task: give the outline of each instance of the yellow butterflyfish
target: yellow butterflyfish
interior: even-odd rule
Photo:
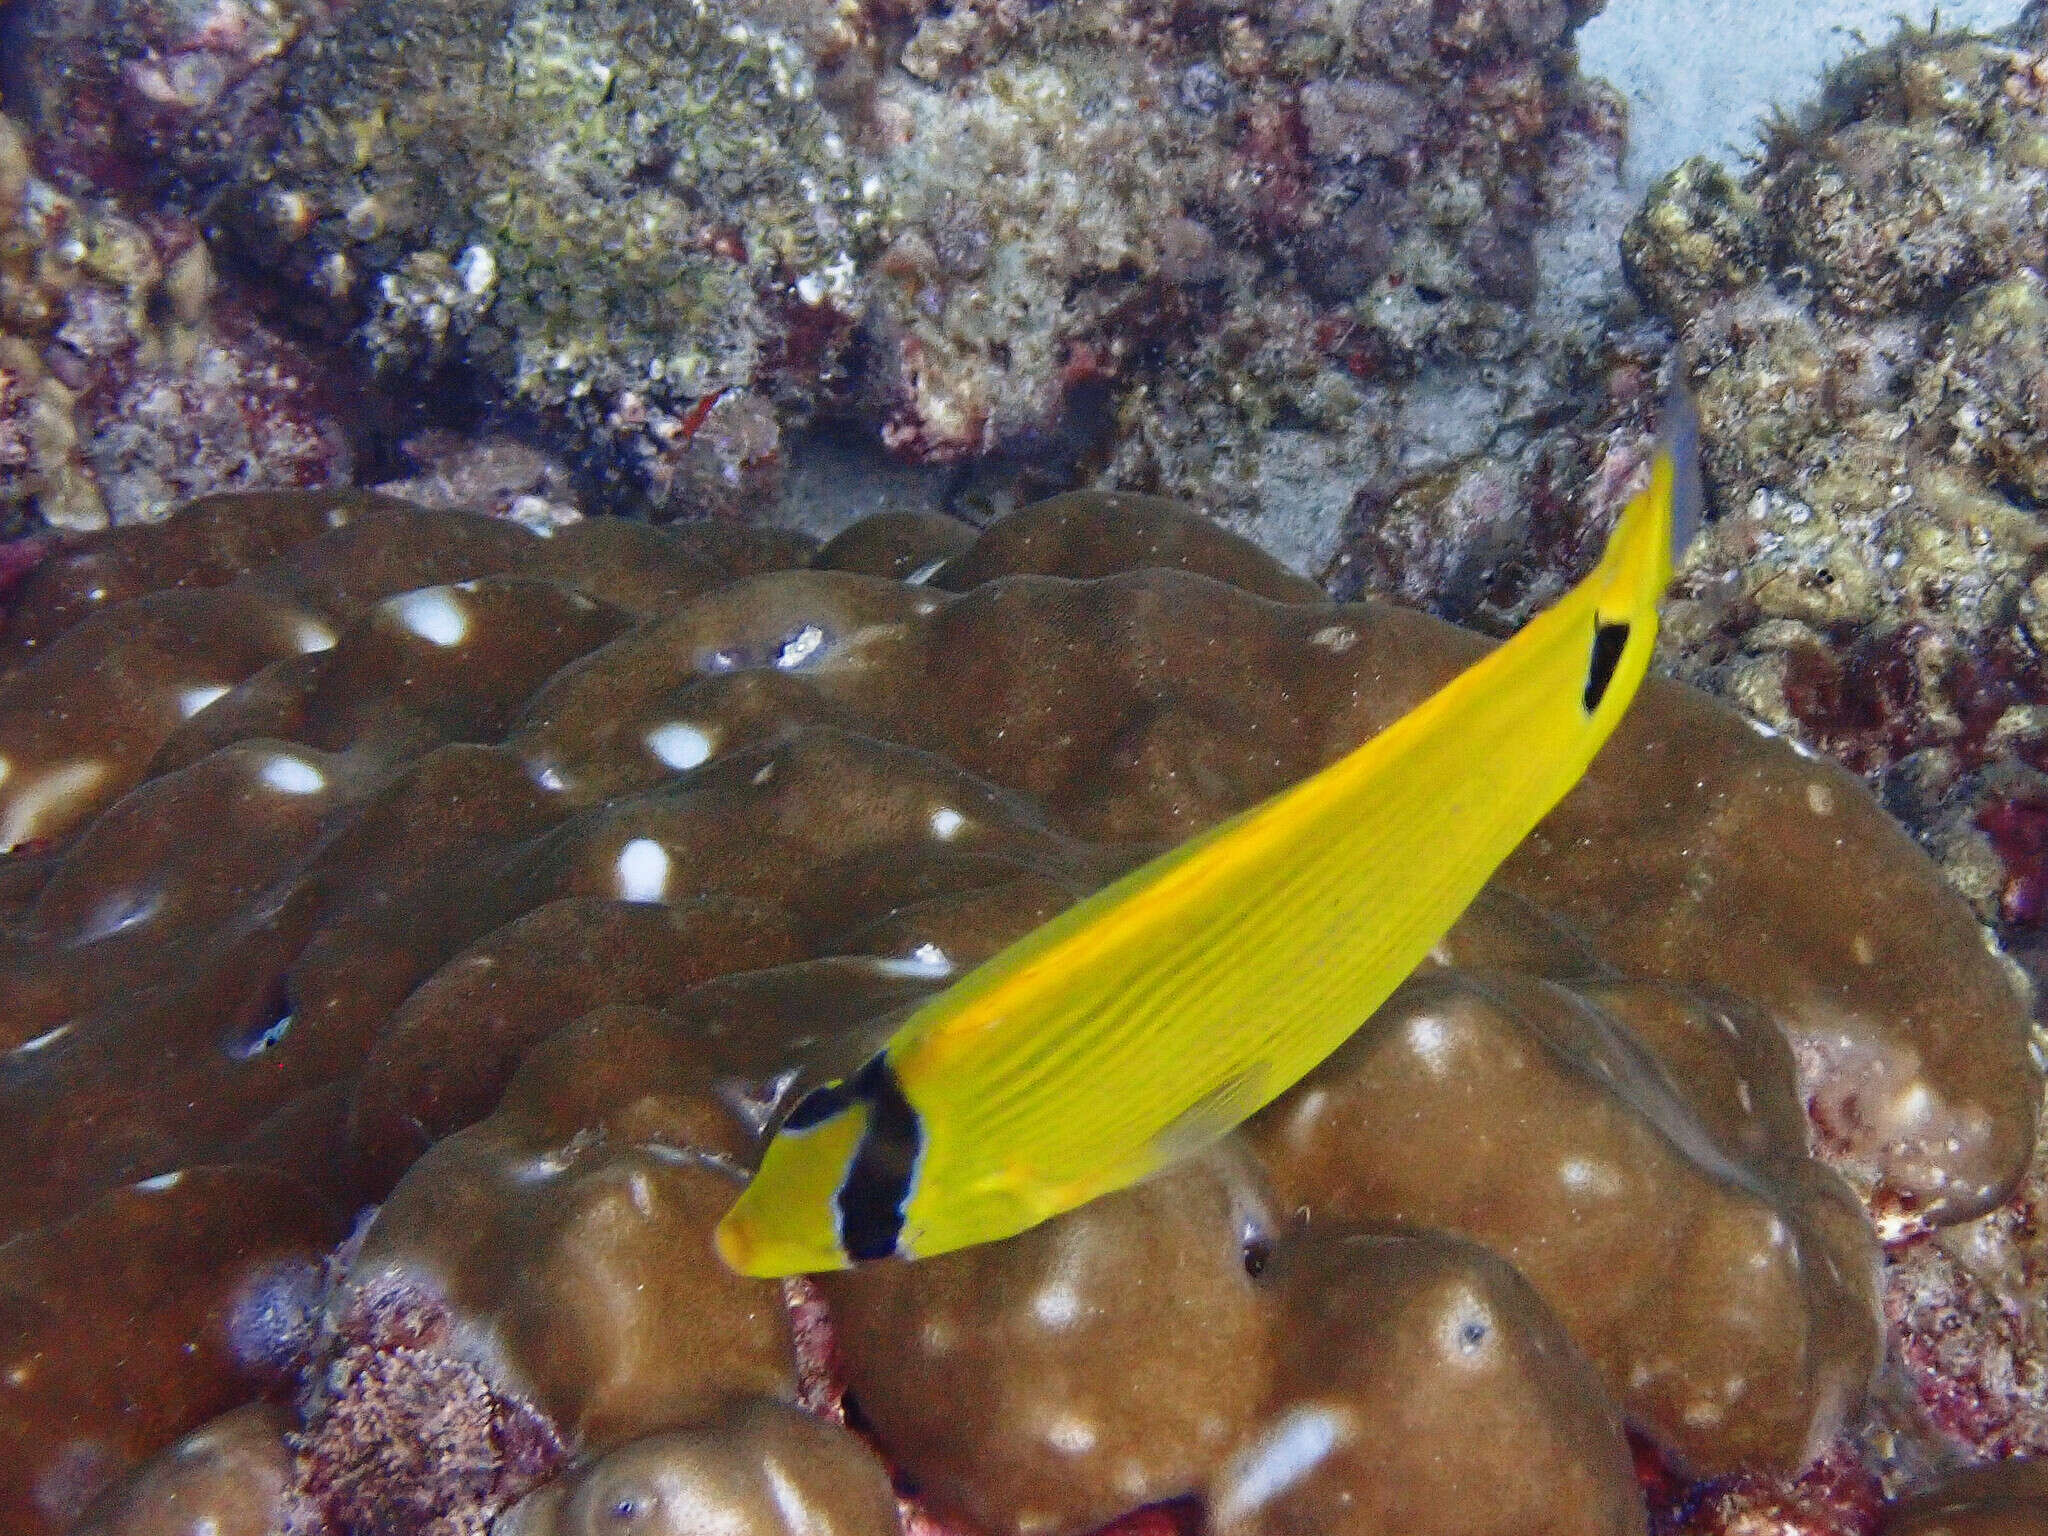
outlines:
[[[1006,1237],[1145,1176],[1216,1139],[1299,1080],[1356,1029],[1418,965],[1518,844],[1579,779],[1630,703],[1649,665],[1677,537],[1689,535],[1699,515],[1695,419],[1681,389],[1674,389],[1647,487],[1625,507],[1598,565],[1551,608],[1394,723],[1321,771],[1136,869],[1027,935],[915,1009],[885,1046],[855,1073],[801,1096],[768,1143],[759,1171],[716,1230],[717,1247],[729,1266],[751,1276],[783,1276],[889,1257],[917,1258]]]

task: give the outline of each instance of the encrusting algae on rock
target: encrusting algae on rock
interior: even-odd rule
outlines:
[[[2027,1162],[2040,1088],[2017,995],[1965,909],[1856,782],[1678,686],[1653,680],[1587,777],[1354,1043],[1208,1158],[996,1245],[837,1277],[821,1298],[840,1352],[820,1354],[817,1294],[729,1275],[709,1245],[778,1101],[856,1066],[916,1001],[1153,853],[1312,772],[1440,688],[1485,642],[1403,609],[1331,602],[1242,543],[1157,502],[1067,497],[968,541],[955,526],[898,517],[814,551],[780,534],[584,521],[545,539],[513,525],[351,494],[218,501],[69,550],[25,581],[0,642],[0,812],[16,830],[1,872],[9,1124],[0,1297],[9,1339],[1,1500],[10,1529],[64,1531],[81,1515],[126,1533],[157,1488],[189,1488],[228,1524],[239,1498],[301,1532],[579,1530],[602,1514],[663,1531],[689,1506],[753,1530],[886,1528],[869,1449],[770,1404],[837,1402],[933,1514],[995,1532],[1077,1534],[1148,1504],[1197,1498],[1215,1529],[1642,1531],[1645,1519],[1620,1424],[1685,1468],[1795,1467],[1858,1411],[1880,1351],[1872,1228],[1849,1188],[1937,1225],[1996,1205]],[[145,1312],[69,1270],[148,1231],[183,1300]],[[1798,1118],[1822,1061],[1862,1073],[1812,1160]],[[161,1361],[146,1422],[115,1408],[134,1358]],[[1473,1119],[1478,1092],[1527,1101],[1515,1142]],[[296,1404],[288,1445],[276,1419],[206,1420],[264,1394]],[[319,1269],[345,1210],[382,1197],[377,1218]],[[1390,1423],[1444,1436],[1367,1450]],[[197,1430],[218,1456],[164,1449]]]

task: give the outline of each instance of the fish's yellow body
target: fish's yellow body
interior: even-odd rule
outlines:
[[[1651,660],[1658,603],[1672,576],[1674,528],[1697,516],[1690,408],[1677,392],[1647,488],[1627,505],[1596,568],[1551,608],[1398,721],[1325,769],[1139,868],[1031,933],[916,1009],[882,1051],[850,1078],[807,1093],[768,1144],[760,1170],[716,1231],[720,1254],[738,1272],[765,1277],[839,1268],[867,1258],[926,1256],[1005,1237],[1136,1180],[1223,1135],[1320,1063],[1391,994],[1463,912],[1503,860],[1582,775],[1627,708]]]

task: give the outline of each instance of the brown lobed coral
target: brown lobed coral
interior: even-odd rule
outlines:
[[[0,1010],[8,1029],[0,1315],[7,1339],[0,1504],[11,1529],[64,1531],[81,1515],[123,1531],[177,1501],[277,1511],[300,1532],[641,1529],[886,1530],[886,1489],[857,1440],[773,1405],[821,1400],[820,1369],[920,1508],[988,1532],[1075,1534],[1144,1506],[1196,1497],[1214,1531],[1642,1531],[1645,1519],[1622,1424],[1691,1473],[1797,1469],[1858,1414],[1881,1353],[1875,1231],[1859,1193],[1891,1230],[1946,1228],[1998,1206],[2029,1161],[2040,1092],[2017,992],[1964,906],[1855,781],[1676,684],[1651,683],[1608,751],[1413,979],[1344,1049],[1215,1154],[997,1246],[834,1277],[819,1289],[838,1354],[819,1357],[817,1297],[724,1272],[708,1238],[790,1090],[857,1061],[913,1002],[1148,854],[1309,772],[1424,698],[1484,645],[1422,614],[1327,600],[1248,545],[1148,498],[1063,497],[970,539],[944,521],[897,515],[815,550],[773,532],[583,520],[555,533],[353,493],[222,498],[64,549],[24,579],[0,640]],[[284,1443],[274,1419],[206,1417],[265,1395],[295,1406]],[[381,1210],[319,1270],[343,1211],[368,1198]]]

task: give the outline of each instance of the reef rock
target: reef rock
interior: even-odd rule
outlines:
[[[2038,849],[2028,841],[2043,803],[2044,723],[2037,567],[2043,547],[2040,421],[2044,304],[2037,234],[2048,196],[2038,145],[2048,120],[2048,54],[2038,15],[1993,38],[1903,30],[1892,43],[1844,63],[1817,102],[1777,125],[1762,161],[1743,181],[1698,160],[1662,180],[1628,230],[1624,248],[1636,286],[1676,325],[1700,400],[1708,480],[1722,513],[1694,547],[1669,626],[1679,669],[1771,725],[1884,782],[1892,805],[1925,833],[1979,913],[2028,947],[2042,907]]]
[[[347,484],[355,460],[333,375],[305,350],[217,291],[214,263],[195,222],[168,217],[137,219],[105,195],[87,189],[71,196],[35,171],[27,135],[12,118],[0,115],[0,538],[43,526],[75,530],[159,518],[195,495],[256,485],[321,486]]]

